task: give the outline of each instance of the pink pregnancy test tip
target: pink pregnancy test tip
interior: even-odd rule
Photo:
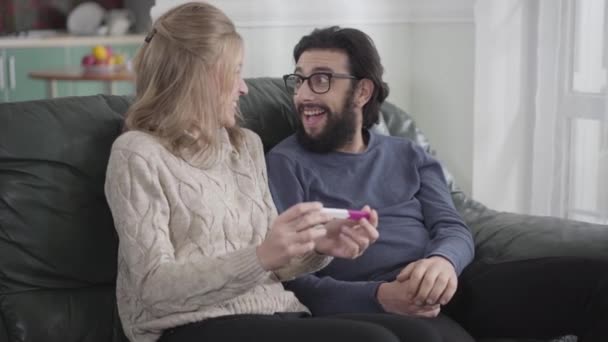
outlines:
[[[354,210],[348,210],[349,215],[349,219],[355,220],[359,220],[363,218],[369,219],[370,217],[370,216],[369,212]]]

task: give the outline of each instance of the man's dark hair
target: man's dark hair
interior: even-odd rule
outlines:
[[[318,49],[342,50],[348,55],[350,72],[354,77],[370,79],[374,85],[374,90],[368,102],[363,108],[363,128],[369,128],[378,122],[380,106],[389,94],[389,87],[382,79],[384,69],[381,63],[378,52],[373,42],[369,36],[363,32],[359,30],[351,28],[340,28],[339,25],[321,29],[316,29],[310,34],[302,38],[295,47],[293,53],[296,64],[302,53],[309,50]]]

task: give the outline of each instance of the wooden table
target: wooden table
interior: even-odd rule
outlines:
[[[57,81],[99,81],[104,83],[107,94],[115,94],[115,81],[134,81],[135,77],[133,73],[126,70],[114,72],[85,72],[83,68],[77,68],[47,70],[33,71],[28,74],[30,78],[44,80],[47,84],[47,95],[49,98],[53,98],[57,96]]]

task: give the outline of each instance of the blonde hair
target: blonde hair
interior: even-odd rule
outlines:
[[[126,114],[125,129],[143,131],[159,137],[165,146],[175,154],[181,156],[203,153],[211,164],[218,160],[222,150],[220,135],[222,126],[220,119],[228,111],[234,111],[232,94],[233,86],[239,76],[236,72],[242,51],[242,39],[236,31],[233,23],[222,11],[206,3],[192,2],[174,8],[157,19],[150,33],[134,59],[134,69],[136,76],[136,99]],[[242,145],[242,133],[238,126],[227,128],[231,143],[238,148]]]

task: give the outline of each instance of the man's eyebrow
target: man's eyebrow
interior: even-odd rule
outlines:
[[[312,73],[317,72],[328,72],[332,73],[335,71],[331,68],[327,67],[315,67],[314,69],[313,67]],[[294,72],[302,72],[302,68],[298,66],[298,67],[295,68]]]
[[[317,67],[313,69],[313,72],[333,72],[334,70],[328,67]]]

